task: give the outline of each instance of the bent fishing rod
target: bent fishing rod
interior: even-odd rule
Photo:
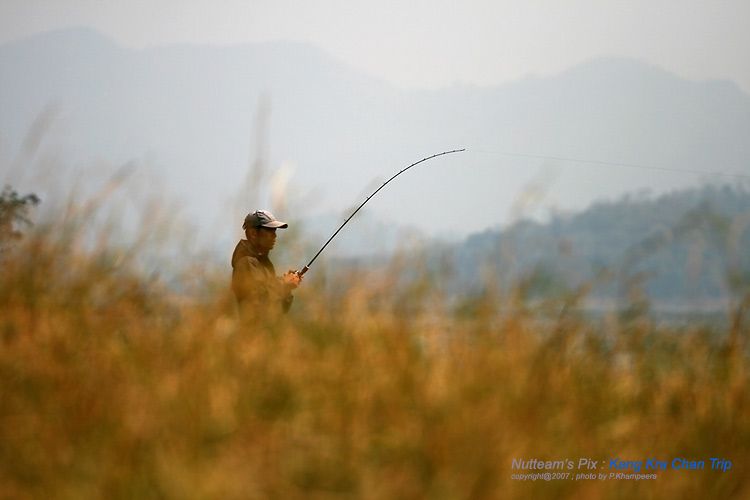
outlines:
[[[419,164],[434,158],[445,155],[465,151],[465,149],[454,149],[456,150],[447,151],[429,156],[411,164],[398,172],[386,181],[364,200],[341,225],[332,235],[314,256],[308,264],[304,266],[302,270],[297,272],[298,276],[303,276],[309,269],[312,264],[328,245],[344,227],[369,200],[373,197],[389,183],[397,177],[411,168]]]

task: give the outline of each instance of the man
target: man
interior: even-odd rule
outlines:
[[[286,313],[291,306],[293,300],[292,291],[300,285],[301,277],[293,270],[280,277],[276,275],[274,267],[268,255],[275,245],[277,229],[288,228],[288,223],[277,221],[271,212],[259,210],[247,215],[244,221],[243,227],[247,239],[240,240],[235,249],[232,258],[232,289],[237,300],[241,316],[259,317],[277,314],[281,312]]]

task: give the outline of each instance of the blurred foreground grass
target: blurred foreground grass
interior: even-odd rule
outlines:
[[[0,278],[0,499],[325,499],[666,498],[750,498],[750,394],[746,313],[738,307],[727,332],[706,326],[670,328],[641,317],[592,321],[575,313],[575,298],[565,297],[532,307],[512,295],[479,297],[456,308],[446,305],[439,281],[427,271],[404,283],[398,261],[384,274],[310,273],[288,318],[260,327],[241,326],[234,320],[226,275],[212,278],[186,298],[175,294],[156,274],[144,275],[124,254],[104,245],[79,245],[68,230],[36,232],[2,255]],[[581,457],[600,461],[662,459],[671,465],[654,480],[515,481],[512,459],[571,460],[577,465]],[[674,458],[705,461],[705,470],[671,470]],[[710,458],[728,459],[733,467],[725,472],[710,469]]]

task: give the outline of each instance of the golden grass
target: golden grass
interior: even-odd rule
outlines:
[[[146,277],[107,245],[87,250],[62,231],[56,236],[40,231],[3,256],[0,284],[0,499],[324,499],[677,498],[746,498],[750,497],[750,392],[746,330],[735,331],[731,346],[729,332],[706,327],[676,328],[655,325],[648,318],[591,320],[560,307],[570,296],[536,307],[511,296],[488,294],[456,308],[445,303],[439,280],[427,272],[406,283],[395,278],[403,272],[396,261],[388,272],[338,276],[333,272],[308,275],[289,317],[262,326],[242,325],[233,317],[226,273],[183,301],[157,276]],[[663,470],[655,481],[512,481],[512,459],[567,460],[645,460],[653,457],[670,462],[675,458],[707,461],[705,471]],[[729,471],[710,470],[710,457],[731,460]]]

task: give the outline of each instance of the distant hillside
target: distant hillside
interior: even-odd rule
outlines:
[[[615,202],[599,202],[580,213],[554,217],[548,224],[524,220],[501,232],[489,231],[471,236],[456,252],[463,288],[476,290],[483,283],[482,274],[491,270],[504,286],[524,284],[530,296],[545,296],[588,284],[594,285],[589,296],[624,300],[634,287],[640,287],[651,298],[664,305],[688,307],[717,304],[750,291],[750,190],[725,186],[680,191],[661,196],[627,196]]]
[[[343,214],[366,197],[368,189],[419,158],[450,149],[465,147],[466,153],[436,159],[401,177],[366,208],[385,225],[407,225],[431,235],[451,233],[457,240],[471,233],[510,223],[518,200],[526,196],[529,185],[545,183],[546,202],[541,210],[581,210],[594,202],[649,188],[657,195],[710,182],[713,177],[659,170],[639,170],[593,163],[582,164],[498,155],[501,151],[663,167],[748,174],[750,168],[750,97],[728,82],[693,82],[637,61],[610,57],[596,60],[549,78],[530,78],[510,84],[486,88],[457,86],[437,91],[402,91],[345,65],[310,45],[282,42],[221,47],[179,45],[130,51],[90,29],[67,29],[0,46],[0,178],[21,190],[41,192],[40,183],[68,191],[73,180],[100,187],[93,175],[133,160],[139,181],[161,199],[177,199],[183,214],[195,223],[196,233],[231,248],[243,214],[259,206],[272,209],[280,218],[293,219]]]

